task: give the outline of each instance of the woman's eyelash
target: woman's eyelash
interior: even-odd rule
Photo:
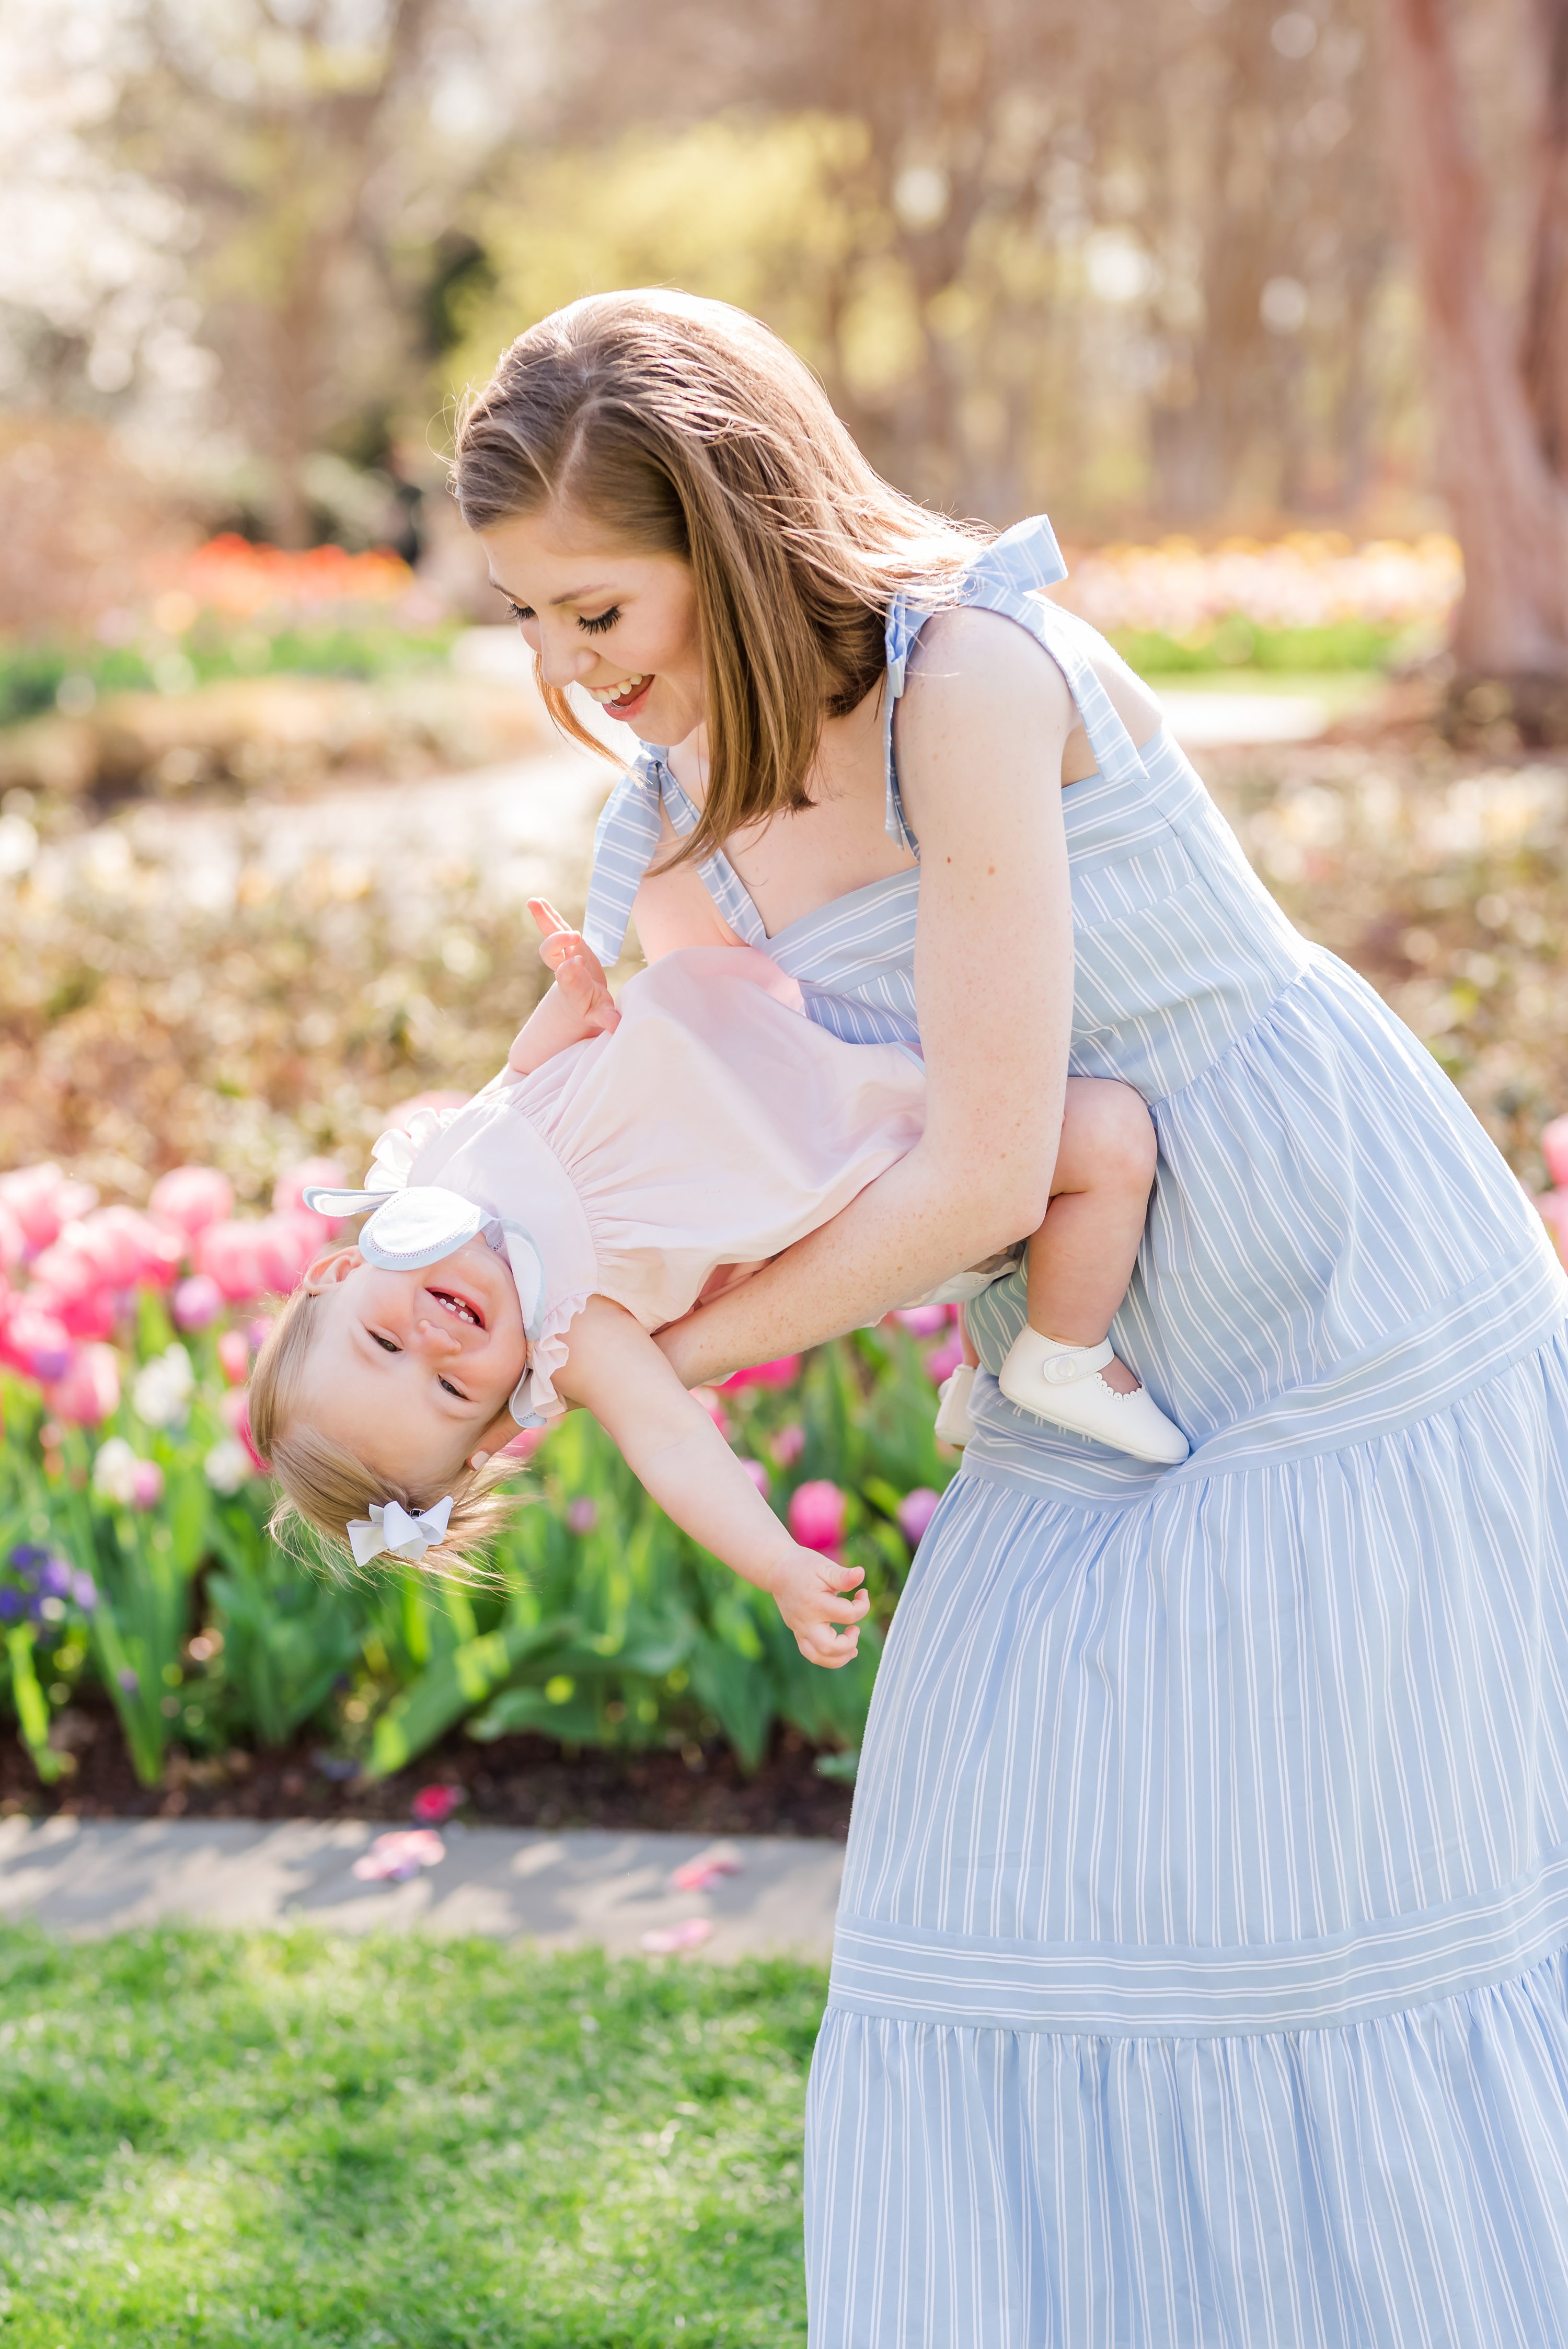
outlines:
[[[619,622],[622,607],[613,606],[597,616],[579,617],[579,626],[585,633],[595,635],[605,633]],[[521,623],[531,621],[535,617],[534,610],[508,599],[510,608],[514,617]]]

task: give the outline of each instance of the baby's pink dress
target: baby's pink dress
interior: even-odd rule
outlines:
[[[651,1331],[684,1315],[726,1268],[756,1266],[824,1223],[916,1143],[924,1124],[925,1079],[919,1062],[897,1045],[845,1043],[806,1016],[799,985],[757,948],[690,948],[667,955],[625,985],[615,1031],[570,1047],[527,1077],[500,1076],[459,1111],[424,1112],[376,1143],[375,1187],[434,1185],[455,1192],[529,1237],[543,1267],[542,1294],[523,1300],[532,1336],[526,1392],[533,1411],[549,1419],[565,1409],[552,1381],[567,1355],[566,1330],[593,1294],[618,1302]]]

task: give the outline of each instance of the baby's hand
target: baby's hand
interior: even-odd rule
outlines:
[[[529,911],[545,934],[540,949],[542,957],[554,974],[556,984],[574,1012],[591,1031],[608,1032],[619,1025],[620,1014],[610,993],[603,966],[578,931],[573,928],[547,900],[529,900]]]
[[[859,1623],[870,1609],[868,1593],[853,1587],[863,1581],[863,1569],[840,1566],[822,1553],[792,1544],[770,1580],[769,1588],[806,1661],[828,1669],[841,1668],[857,1653]],[[841,1632],[835,1627],[841,1623],[849,1627]]]

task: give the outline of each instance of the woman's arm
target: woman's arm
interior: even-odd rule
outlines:
[[[572,1326],[569,1361],[555,1381],[563,1396],[586,1406],[606,1430],[647,1492],[686,1533],[753,1584],[772,1595],[807,1661],[832,1669],[848,1662],[857,1651],[859,1621],[869,1609],[861,1569],[845,1568],[794,1542],[703,1408],[682,1386],[656,1344],[629,1313],[606,1299],[594,1297]]]
[[[940,613],[923,631],[897,720],[901,788],[922,852],[915,954],[916,995],[928,1081],[927,1122],[921,1143],[832,1219],[739,1288],[660,1332],[658,1342],[684,1383],[696,1384],[860,1326],[1037,1227],[1047,1202],[1061,1124],[1073,990],[1072,932],[1061,796],[1062,749],[1077,716],[1061,671],[1023,628],[995,613]]]

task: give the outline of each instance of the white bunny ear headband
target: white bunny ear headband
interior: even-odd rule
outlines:
[[[349,1521],[347,1530],[356,1563],[363,1567],[383,1552],[413,1563],[420,1562],[428,1549],[437,1546],[445,1538],[454,1498],[449,1495],[425,1511],[407,1512],[396,1501],[369,1505],[368,1519]]]
[[[543,1255],[528,1229],[511,1219],[490,1215],[482,1207],[439,1185],[412,1185],[394,1190],[310,1187],[304,1194],[304,1205],[318,1214],[336,1218],[369,1214],[356,1245],[368,1262],[385,1269],[407,1271],[438,1263],[470,1239],[482,1235],[510,1263],[522,1308],[525,1334],[531,1346],[537,1342],[543,1324],[547,1286]],[[527,1402],[528,1374],[524,1372],[508,1405],[520,1428],[544,1423]]]

